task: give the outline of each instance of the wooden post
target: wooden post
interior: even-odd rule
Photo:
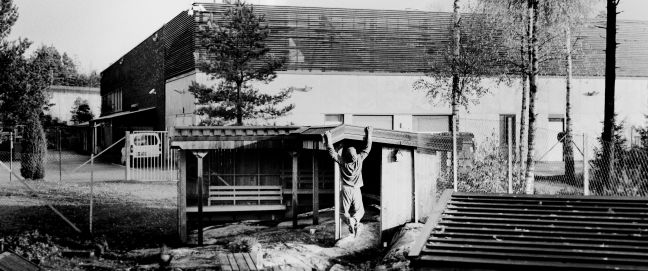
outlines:
[[[94,193],[94,159],[95,155],[96,137],[96,125],[92,124],[92,142],[90,168],[90,190],[89,223],[89,233],[92,234],[93,228],[93,215]]]
[[[298,173],[299,175],[298,168],[298,152],[291,152],[292,160],[292,220],[293,228],[298,228],[298,189],[299,178]]]
[[[334,213],[335,235],[335,240],[339,240],[341,238],[340,207],[340,194],[341,190],[340,177],[340,170],[338,164],[333,160],[334,176]]]
[[[178,153],[178,172],[179,176],[178,187],[177,203],[178,213],[178,232],[181,243],[186,243],[187,239],[187,227],[186,204],[186,157],[187,159],[186,151],[180,150]]]
[[[61,129],[59,128],[57,128],[58,136],[58,145],[59,171],[59,183],[62,182],[62,158],[61,151],[62,153],[61,144],[62,137],[61,134]]]
[[[10,183],[12,181],[13,169],[13,157],[14,139],[14,131],[10,132],[10,157],[9,164],[10,170],[9,179]]]
[[[312,197],[313,219],[313,225],[319,225],[319,176],[318,169],[317,150],[314,150],[312,154],[312,193],[313,193]]]
[[[125,175],[125,180],[127,181],[131,179],[130,164],[131,151],[130,148],[130,132],[126,130],[125,135],[124,153],[125,159],[125,168],[126,166]]]
[[[513,194],[513,167],[512,158],[513,154],[512,137],[513,139],[512,130],[512,117],[507,117],[507,136],[507,143],[508,155],[507,159],[508,165],[507,170],[508,168],[508,192],[509,194]]]
[[[584,189],[584,193],[585,197],[590,195],[590,190],[589,185],[590,187],[589,178],[589,173],[588,164],[589,166],[588,159],[588,150],[587,137],[584,132],[583,135],[583,173]]]
[[[458,181],[457,177],[458,171],[458,160],[457,155],[458,157],[457,146],[457,137],[456,120],[457,116],[453,114],[452,117],[452,160],[453,182],[453,188],[456,193],[458,190]]]
[[[197,173],[198,195],[198,245],[203,246],[203,227],[202,223],[203,217],[203,159],[207,152],[203,151],[194,151],[193,153],[197,159]]]

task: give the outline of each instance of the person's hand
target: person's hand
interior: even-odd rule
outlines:
[[[324,134],[323,139],[325,143],[329,143],[331,139],[331,133],[330,131],[326,131]]]
[[[369,126],[365,127],[365,130],[367,134],[371,134],[373,132],[373,128],[372,126]]]

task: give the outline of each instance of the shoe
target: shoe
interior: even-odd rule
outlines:
[[[357,237],[359,235],[361,228],[362,224],[359,222],[357,222],[354,227],[354,235]]]

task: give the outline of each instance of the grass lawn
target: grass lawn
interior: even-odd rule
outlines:
[[[95,237],[105,238],[111,250],[124,251],[139,248],[156,247],[163,243],[176,242],[176,182],[152,183],[125,182],[101,182],[94,185],[93,233]],[[0,237],[35,230],[50,235],[60,244],[73,244],[83,239],[79,235],[52,211],[45,204],[51,203],[78,227],[85,231],[89,228],[89,214],[90,184],[86,182],[63,183],[31,181],[27,183],[39,192],[35,196],[19,182],[15,180],[0,182]]]

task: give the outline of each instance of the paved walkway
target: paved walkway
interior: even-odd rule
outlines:
[[[62,151],[59,158],[58,152],[49,150],[46,158],[45,173],[47,181],[57,181],[61,180],[65,182],[85,182],[90,180],[92,168],[94,181],[119,181],[125,179],[125,167],[121,165],[108,163],[99,161],[95,161],[93,168],[89,162],[81,168],[76,169],[90,159],[90,155],[84,155],[69,151]],[[9,172],[0,167],[0,180],[4,181],[9,179]],[[15,160],[12,164],[13,170],[20,175],[20,160]],[[4,162],[8,167],[8,162]]]

